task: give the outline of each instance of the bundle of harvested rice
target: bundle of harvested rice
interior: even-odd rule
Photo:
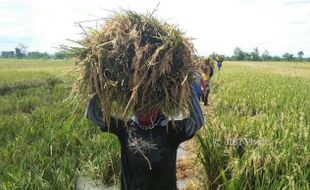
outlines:
[[[122,115],[124,118],[135,111],[142,111],[146,113],[153,109],[159,109],[168,116],[172,116],[179,113],[186,114],[188,110],[189,96],[189,81],[193,73],[194,63],[192,59],[193,49],[192,44],[176,26],[168,24],[158,19],[150,14],[141,14],[130,11],[125,11],[115,14],[106,20],[105,24],[99,29],[93,29],[88,32],[85,38],[78,42],[82,48],[74,48],[78,56],[80,63],[80,76],[74,86],[74,91],[82,100],[87,101],[92,95],[98,95],[100,103],[104,110],[105,119],[108,119],[111,114],[116,115]]]
[[[223,62],[224,60],[224,56],[222,55],[217,55],[216,57],[216,61]]]
[[[194,64],[195,62],[195,67],[198,69],[196,70],[202,73],[207,70],[209,65],[210,59],[209,57],[200,56],[196,55],[194,55],[193,58]]]

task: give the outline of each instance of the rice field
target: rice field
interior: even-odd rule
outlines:
[[[210,105],[206,110],[206,126],[201,130],[196,138],[196,143],[200,145],[197,154],[200,162],[198,166],[203,166],[204,175],[201,179],[200,189],[310,189],[310,140],[309,136],[310,126],[310,63],[274,62],[257,63],[249,62],[224,62],[222,70],[216,73],[212,81],[212,88]],[[78,176],[89,176],[106,184],[114,185],[118,183],[119,173],[119,144],[114,136],[104,134],[84,118],[84,107],[74,107],[66,101],[71,89],[72,80],[75,76],[61,75],[67,71],[74,68],[74,61],[0,59],[0,189],[74,189]]]
[[[73,61],[37,60],[24,60],[0,59],[0,151],[0,189],[71,189],[75,186],[76,180],[79,176],[85,176],[102,181],[106,184],[115,184],[118,182],[119,168],[119,162],[118,141],[112,136],[103,134],[93,125],[84,118],[84,107],[75,108],[65,101],[71,91],[70,80],[70,76],[60,77],[61,74],[68,69],[72,69],[74,65]]]
[[[213,103],[207,108],[207,124],[197,140],[201,147],[199,155],[205,171],[205,179],[204,188],[216,189],[218,187],[224,189],[310,189],[310,139],[309,135],[310,127],[310,63],[275,62],[271,63],[253,62],[226,62],[223,69],[217,73],[212,82],[213,86],[211,98]]]

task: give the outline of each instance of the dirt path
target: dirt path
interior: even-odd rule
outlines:
[[[199,189],[199,181],[197,177],[199,173],[197,162],[197,158],[195,141],[196,140],[192,139],[190,140],[185,142],[180,145],[178,150],[177,157],[177,185],[179,190],[192,190]]]
[[[203,184],[204,176],[204,170],[199,161],[197,157],[197,151],[199,151],[199,146],[196,142],[194,138],[181,144],[178,149],[177,158],[177,185],[179,190],[200,190],[204,188],[204,182]],[[202,109],[203,110],[205,119],[211,119],[214,112],[214,105],[212,104],[207,107],[201,105]]]
[[[94,180],[90,177],[80,176],[79,178],[78,176],[77,182],[76,182],[74,190],[117,190],[118,188],[114,186],[106,186],[100,181],[96,181]]]

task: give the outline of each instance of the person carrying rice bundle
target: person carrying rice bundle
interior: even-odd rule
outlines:
[[[194,75],[194,79],[192,83],[192,85],[194,89],[199,100],[202,100],[202,94],[203,96],[202,92],[203,74],[199,68],[198,67],[194,67],[196,68],[196,71]]]
[[[176,154],[179,144],[193,137],[196,132],[203,126],[204,120],[203,115],[193,83],[194,64],[192,60],[193,47],[189,40],[174,26],[162,22],[153,16],[128,11],[113,15],[100,30],[94,31],[80,42],[81,47],[73,49],[80,59],[81,74],[74,87],[73,91],[79,100],[88,102],[86,112],[86,117],[97,125],[102,131],[111,133],[117,136],[120,142],[121,150],[121,190],[176,190]],[[179,114],[184,115],[183,119],[172,119]]]
[[[222,56],[221,55],[217,55],[216,58],[217,66],[219,71],[220,71],[224,60]]]
[[[208,99],[210,92],[211,88],[210,84],[211,80],[212,75],[213,77],[214,68],[212,63],[210,57],[206,57],[208,58],[205,58],[201,66],[202,74],[202,79],[201,83],[202,89],[202,100],[204,104],[204,106],[207,106],[208,104]]]

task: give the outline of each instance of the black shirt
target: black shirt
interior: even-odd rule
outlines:
[[[113,117],[110,118],[110,127],[108,128],[106,124],[102,119],[102,111],[97,105],[94,99],[91,100],[88,105],[86,115],[88,119],[92,120],[95,124],[99,126],[102,131],[114,133],[118,137],[121,147],[121,190],[176,190],[176,154],[179,144],[193,137],[196,132],[203,124],[203,116],[196,93],[192,93],[191,109],[190,117],[182,120],[169,121],[163,116],[156,121],[152,129],[146,129],[137,122],[134,118],[129,120],[126,126],[123,120]]]

